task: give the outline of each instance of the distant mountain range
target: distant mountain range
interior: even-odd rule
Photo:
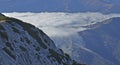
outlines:
[[[119,5],[120,0],[13,0],[15,1],[11,0],[0,0],[0,12],[95,12],[108,13],[106,14],[111,13],[120,13],[119,9],[120,10],[119,6],[120,8],[120,3]]]
[[[120,65],[120,58],[119,53],[120,55],[120,48],[119,50],[120,44],[120,32],[119,34],[120,30],[119,31],[120,23],[120,17],[114,17],[116,18],[112,18],[96,24],[94,25],[89,26],[87,27],[91,29],[89,29],[84,31],[79,32],[79,34],[82,38],[84,40],[85,46],[87,49],[91,50],[97,54],[102,57],[106,60],[107,60],[112,63],[113,63],[112,65]],[[91,60],[94,61],[98,62],[98,59],[97,61],[98,57],[96,60],[94,57],[91,57]],[[85,54],[82,54],[82,51],[80,57],[81,59],[82,55],[83,55]],[[105,64],[106,65],[110,65],[112,64]],[[85,53],[86,56],[88,56],[91,54],[86,55]],[[94,64],[90,64],[88,65],[92,65]],[[104,65],[104,64],[99,64],[102,65]],[[98,65],[100,65],[98,64],[96,64]]]

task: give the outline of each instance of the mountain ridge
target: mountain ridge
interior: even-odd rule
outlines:
[[[5,21],[0,23],[0,65],[59,65],[57,64],[62,65],[81,65],[74,61],[68,56],[70,55],[67,55],[55,46],[54,42],[42,31],[34,26],[28,23],[23,22],[20,20],[13,18],[5,17],[5,19],[1,21]]]

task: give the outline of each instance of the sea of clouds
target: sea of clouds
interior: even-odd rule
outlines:
[[[107,14],[107,15],[99,13],[93,13],[89,12],[83,13],[68,13],[58,12],[54,12],[48,13],[50,12],[36,13],[27,12],[25,13],[20,13],[14,12],[12,13],[2,13],[5,14],[7,16],[16,18],[32,24],[36,26],[37,27],[38,27],[44,31],[47,35],[51,37],[56,44],[57,46],[61,47],[61,44],[65,45],[64,46],[71,43],[74,43],[80,46],[81,44],[81,46],[85,46],[83,40],[82,42],[82,38],[79,36],[78,32],[85,30],[87,29],[82,27],[84,26],[94,24],[98,22],[101,22],[107,19],[114,17],[120,17],[120,14]]]

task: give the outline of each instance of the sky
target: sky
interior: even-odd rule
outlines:
[[[106,14],[116,13],[120,13],[119,9],[120,10],[119,6],[120,8],[120,3],[119,5],[120,0],[0,0],[0,12],[69,12],[73,13],[78,12],[100,12]]]

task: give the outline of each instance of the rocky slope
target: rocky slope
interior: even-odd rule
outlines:
[[[82,64],[78,64],[74,61],[70,59],[69,55],[63,53],[62,50],[58,49],[54,44],[54,43],[45,33],[34,26],[30,24],[22,22],[22,21],[12,18],[5,17],[4,15],[0,14],[0,65],[80,65]]]

